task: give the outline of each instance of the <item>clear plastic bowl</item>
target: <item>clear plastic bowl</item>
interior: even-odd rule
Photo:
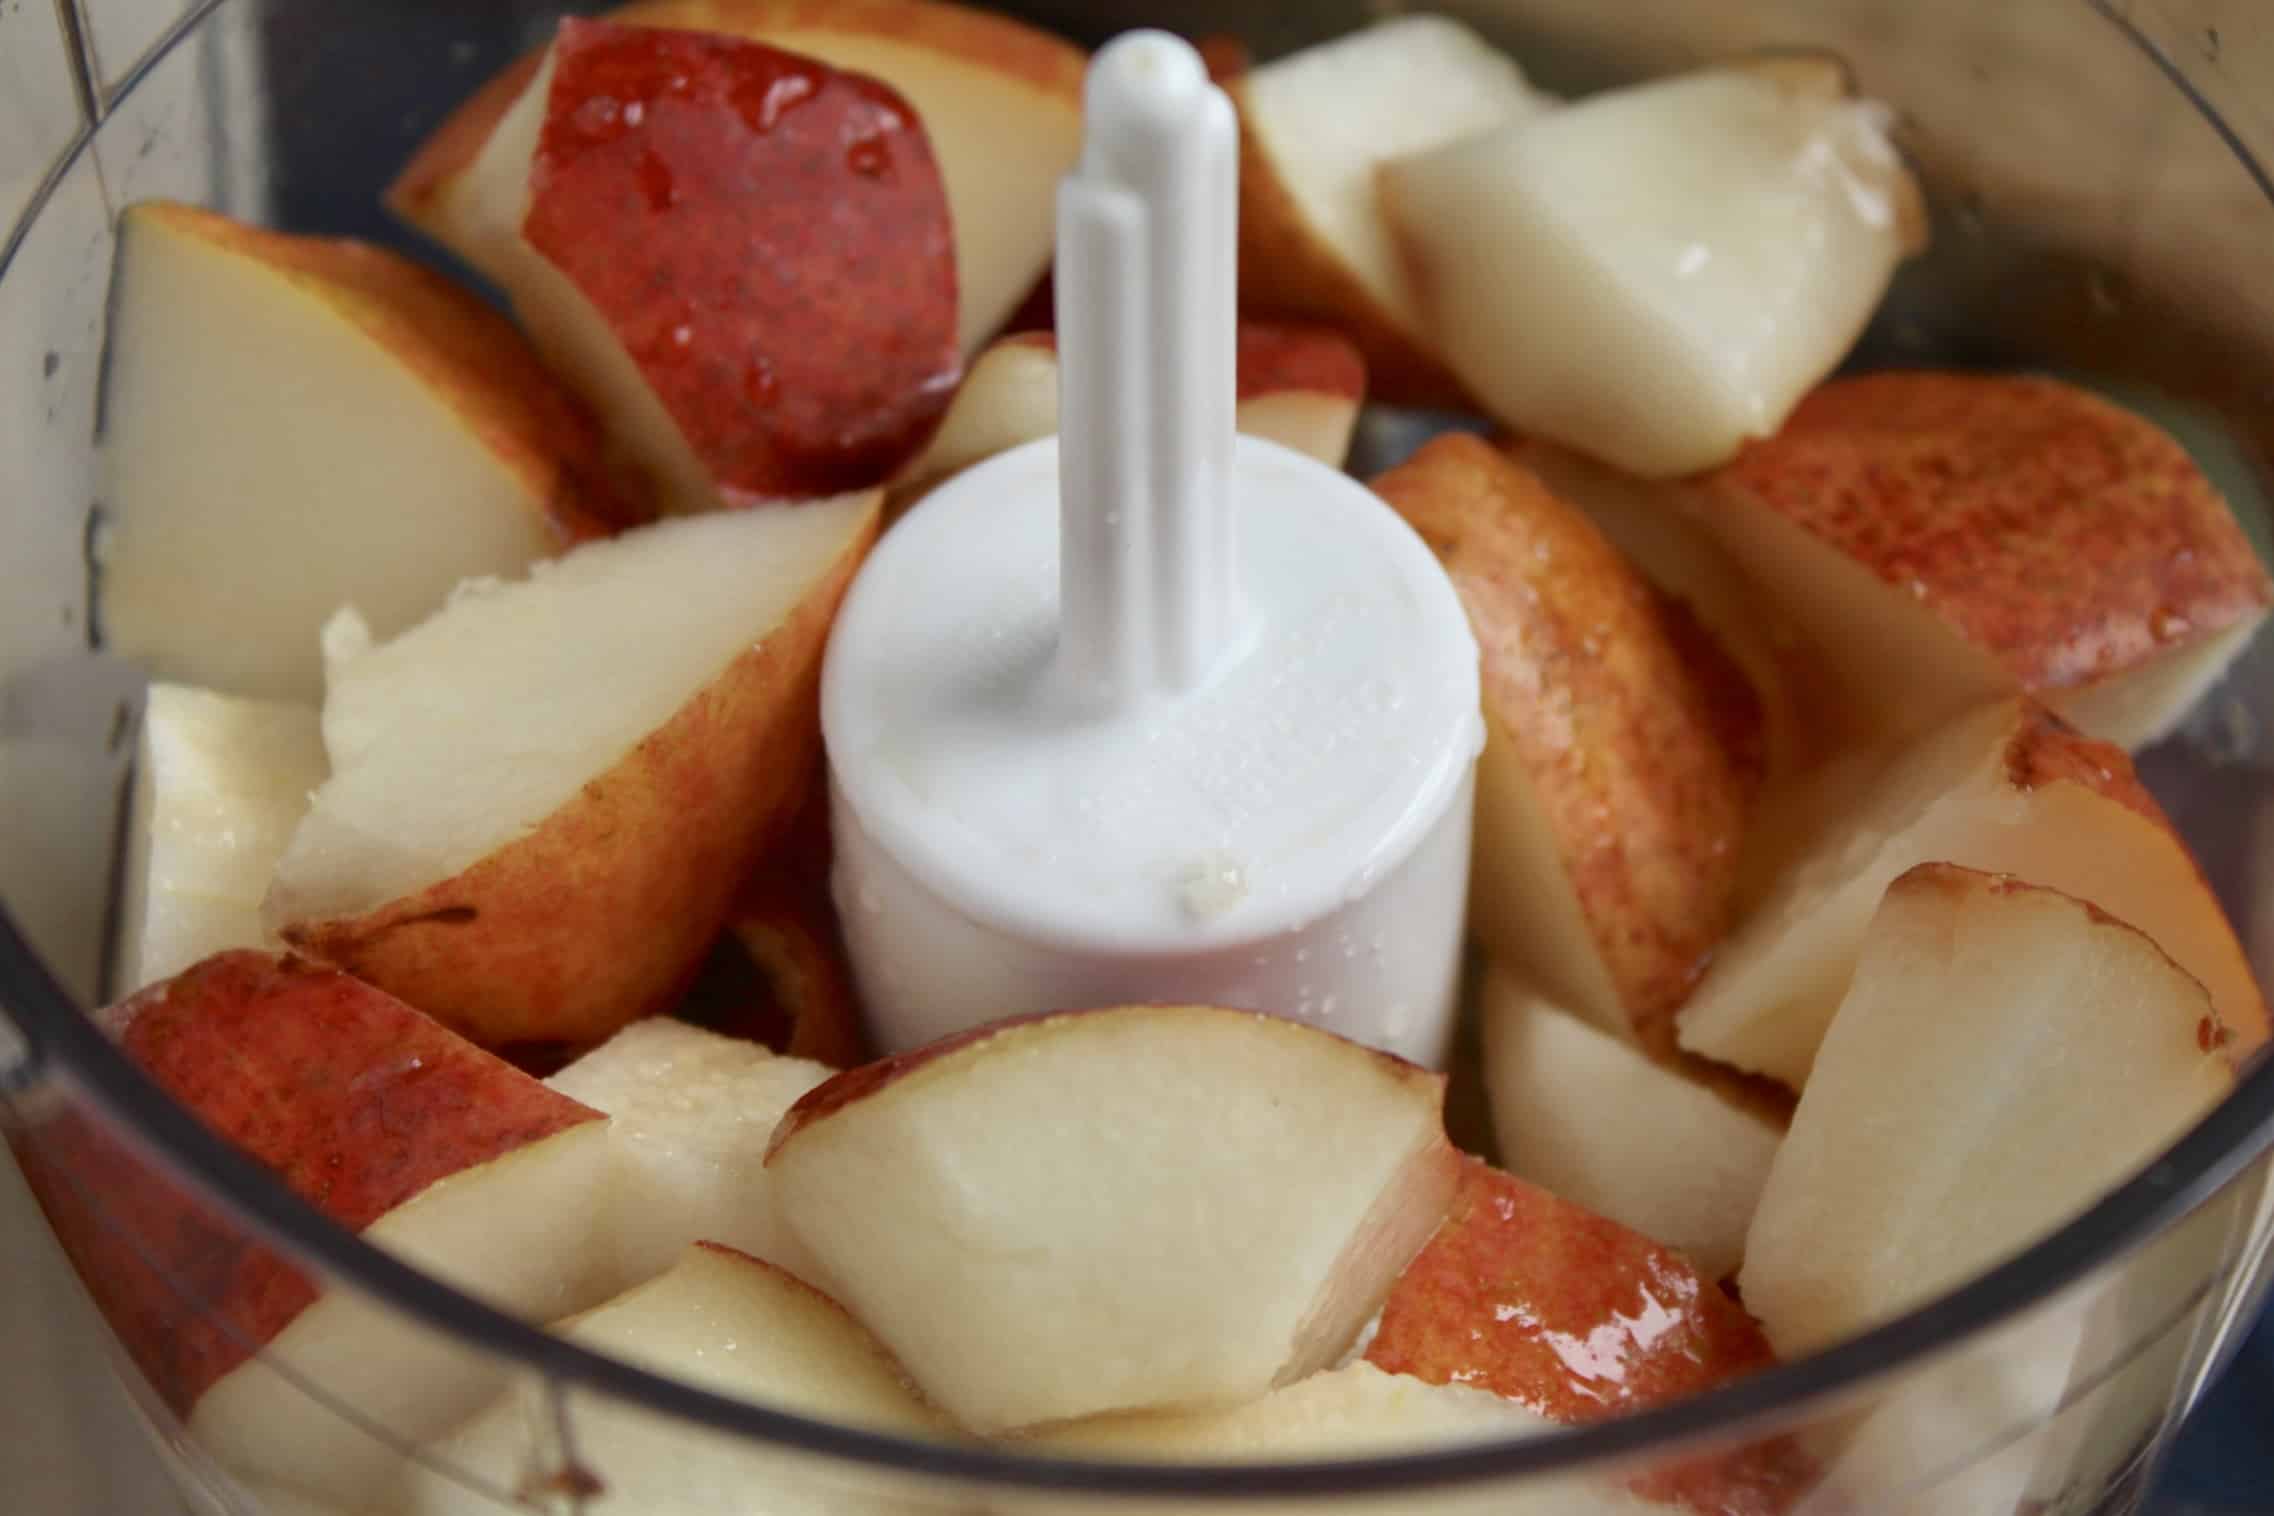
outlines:
[[[155,1092],[92,1028],[140,680],[101,652],[86,550],[100,514],[93,464],[114,211],[141,196],[191,199],[272,225],[399,240],[375,193],[414,142],[472,85],[542,35],[554,4],[119,0],[0,7],[0,314],[0,1103],[15,1152],[52,1217],[72,1213],[67,1249],[99,1306],[190,1323],[223,1272],[280,1262],[358,1300],[404,1340],[435,1339],[483,1360],[531,1397],[523,1492],[563,1510],[597,1477],[614,1512],[647,1510],[638,1474],[579,1459],[580,1432],[596,1414],[645,1417],[674,1437],[735,1445],[749,1509],[1066,1510],[1592,1511],[1605,1483],[1786,1435],[1827,1446],[1875,1412],[1910,1438],[1808,1509],[1956,1513],[2122,1511],[2138,1503],[2177,1427],[2267,1289],[2274,1062],[2256,1067],[2227,1103],[2151,1168],[2053,1237],[1945,1299],[1827,1353],[1635,1418],[1461,1452],[1300,1466],[1117,1468],[902,1441],[705,1394],[592,1355],[457,1294],[337,1229]],[[2152,409],[2198,451],[2266,546],[2274,465],[2274,231],[2274,17],[2252,0],[2002,0],[1482,0],[1453,9],[1510,45],[1548,87],[1574,89],[1760,46],[1831,46],[1904,115],[1903,137],[1935,193],[1935,250],[1901,276],[1858,359],[2057,369]],[[2142,772],[2201,856],[2264,977],[2274,966],[2274,648],[2264,639],[2178,735],[2141,757]],[[1372,5],[1035,4],[1030,15],[1088,41],[1137,22],[1244,34],[1262,56],[1365,20]],[[185,1494],[200,1510],[303,1510],[220,1469],[146,1375],[114,1355]],[[314,1415],[342,1417],[385,1448],[389,1429],[302,1379]],[[1409,419],[1372,416],[1361,440],[1379,453],[1412,433]],[[163,1189],[195,1210],[159,1236],[151,1198]]]

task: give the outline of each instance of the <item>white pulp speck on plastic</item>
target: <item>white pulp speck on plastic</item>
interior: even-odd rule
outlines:
[[[833,632],[822,688],[841,915],[874,1042],[892,1052],[1018,1012],[1147,1001],[1213,1002],[1303,1018],[1428,1064],[1442,1064],[1450,1038],[1466,886],[1475,757],[1482,744],[1476,648],[1455,593],[1425,545],[1385,504],[1344,475],[1280,446],[1235,436],[1237,151],[1234,113],[1190,46],[1162,32],[1132,32],[1100,52],[1087,79],[1084,157],[1060,190],[1056,284],[1063,434],[983,462],[938,488],[887,534],[854,584]],[[1368,942],[1366,956],[1327,948]]]

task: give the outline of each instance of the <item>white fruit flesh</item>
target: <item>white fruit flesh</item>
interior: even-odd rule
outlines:
[[[2083,898],[2143,931],[2208,988],[2235,1033],[2262,1039],[2266,1016],[2250,967],[2201,871],[2168,826],[2085,784],[2066,779],[2017,785],[2008,760],[2028,718],[2022,705],[2001,701],[1951,724],[1906,749],[1785,872],[1750,918],[1725,943],[1677,1022],[1682,1047],[1801,1088],[1855,971],[1866,930],[1889,883],[1915,864],[1939,860],[2006,874]]]
[[[1400,253],[1379,207],[1376,172],[1386,162],[1529,119],[1551,104],[1528,86],[1516,64],[1457,21],[1419,15],[1386,22],[1256,68],[1238,83],[1243,119],[1318,243],[1338,259],[1393,320],[1415,333],[1421,325]]]
[[[327,1292],[290,1322],[258,1356],[227,1374],[199,1399],[188,1422],[192,1436],[229,1468],[352,1508],[399,1460],[398,1445],[436,1436],[503,1390],[508,1370],[503,1360],[408,1322],[399,1312],[344,1288]],[[589,1201],[608,1180],[609,1153],[604,1123],[589,1121],[437,1182],[365,1229],[362,1239],[478,1299],[528,1321],[550,1321],[601,1302],[614,1282],[614,1257]]]
[[[1774,1124],[1727,1101],[1500,974],[1487,981],[1483,998],[1484,1076],[1502,1163],[1509,1172],[1687,1255],[1709,1281],[1731,1276],[1742,1257],[1745,1233],[1782,1134]]]
[[[560,1333],[579,1344],[702,1389],[841,1424],[928,1438],[952,1434],[946,1420],[915,1397],[888,1353],[834,1302],[773,1265],[707,1244],[688,1248],[667,1274],[559,1326]],[[575,1466],[598,1475],[605,1488],[578,1509],[638,1516],[721,1516],[752,1510],[754,1497],[771,1516],[914,1510],[832,1481],[752,1442],[594,1396],[575,1398],[568,1411]],[[510,1491],[566,1470],[568,1455],[539,1389],[524,1384],[434,1444],[429,1451],[441,1466]],[[412,1469],[400,1492],[370,1507],[375,1516],[481,1515],[498,1506],[440,1469]]]
[[[656,523],[535,566],[528,579],[465,587],[444,610],[396,639],[340,664],[324,707],[323,728],[332,771],[281,861],[266,904],[271,921],[319,920],[371,909],[458,873],[533,828],[670,718],[739,655],[769,635],[866,526],[875,497],[863,494],[804,506],[734,512]]]
[[[1862,328],[1919,227],[1909,176],[1886,138],[1884,108],[1844,98],[1836,63],[1790,59],[1777,67],[1727,67],[1604,93],[1571,107],[1384,166],[1383,199],[1414,264],[1414,284],[1428,330],[1448,362],[1498,418],[1649,478],[1684,474],[1726,460],[1746,437],[1771,434],[1803,393],[1837,364]]]
[[[2256,615],[2217,634],[2180,647],[2142,665],[2099,682],[2067,690],[2047,692],[2043,698],[2066,719],[2086,731],[2134,751],[2164,738],[2219,680],[2249,644],[2265,618]]]
[[[313,702],[322,693],[317,629],[342,603],[352,603],[386,636],[430,612],[462,577],[516,572],[559,546],[542,501],[413,363],[383,347],[320,292],[320,280],[291,273],[155,215],[132,211],[123,216],[100,459],[107,530],[100,542],[102,625],[109,647],[163,677],[239,694]]]
[[[1219,1406],[1250,1398],[1335,1361],[1445,1214],[1458,1162],[1441,1129],[1441,1078],[1289,1020],[1198,1007],[1138,1007],[1019,1022],[939,1047],[840,1105],[791,1115],[768,1162],[783,1215],[817,1261],[821,1280],[895,1351],[927,1394],[972,1430],[991,1433],[1122,1408]]]
[[[697,1240],[714,1241],[801,1274],[808,1270],[794,1239],[778,1218],[763,1158],[775,1125],[793,1102],[832,1073],[819,1063],[774,1055],[762,1046],[657,1017],[632,1024],[546,1081],[551,1088],[608,1115],[613,1177],[605,1197],[593,1197],[619,1258],[616,1289],[627,1289],[660,1275]]]
[[[1895,1317],[2020,1251],[2138,1170],[2232,1088],[2232,1067],[2202,1034],[2214,1011],[2203,989],[2141,934],[2059,894],[1947,866],[1926,866],[1895,883],[1873,921],[1857,969],[1773,1166],[1747,1239],[1741,1293],[1782,1357],[1797,1357]]]
[[[142,718],[130,815],[113,992],[123,997],[224,949],[276,945],[259,912],[271,873],[327,769],[314,706],[244,699],[161,682],[150,686]]]
[[[1239,403],[1236,410],[1236,430],[1247,435],[1279,443],[1336,469],[1345,466],[1359,411],[1359,402],[1353,397],[1299,390],[1255,395]]]

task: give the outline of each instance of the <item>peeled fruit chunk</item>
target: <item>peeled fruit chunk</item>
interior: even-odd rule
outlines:
[[[1474,436],[1445,435],[1372,484],[1417,530],[1446,565],[1480,644],[1487,744],[1479,765],[1470,925],[1495,956],[1565,1004],[1615,1031],[1655,1045],[1671,1043],[1669,1021],[1728,924],[1739,843],[1759,777],[1759,701],[1742,674],[1679,606],[1656,591],[1582,515],[1551,492],[1536,473]]]
[[[108,647],[162,677],[234,694],[314,702],[322,692],[318,629],[341,604],[352,604],[384,635],[430,613],[463,577],[514,572],[634,513],[606,481],[595,422],[544,369],[513,327],[471,295],[400,256],[358,242],[280,235],[182,204],[142,203],[123,212],[108,343],[101,450],[100,625]]]
[[[2000,873],[2072,894],[2138,927],[2209,990],[2238,1057],[2267,1040],[2268,1013],[2249,964],[2207,881],[2120,749],[2082,736],[2045,710],[2025,700],[1988,705],[1915,742],[1845,800],[1841,814],[1790,867],[1726,943],[1677,1021],[1683,1048],[1801,1087],[1856,971],[1868,927],[1889,884],[1915,864],[1937,860]]]
[[[818,1278],[895,1351],[923,1391],[969,1429],[987,1434],[1118,1409],[1224,1407],[1334,1363],[1443,1216],[1459,1161],[1441,1129],[1442,1077],[1291,1020],[1206,1007],[1143,1006],[1007,1021],[839,1076],[804,1097],[781,1123],[768,1164],[783,1215],[818,1264]]]
[[[327,769],[315,707],[238,698],[175,684],[155,683],[148,690],[141,722],[131,805],[114,984],[122,992],[136,991],[219,951],[274,945],[259,911],[270,874]]]
[[[618,1290],[658,1277],[696,1240],[712,1240],[801,1273],[805,1266],[801,1251],[778,1217],[763,1158],[776,1123],[798,1098],[830,1076],[823,1066],[671,1020],[656,1018],[631,1024],[545,1081],[551,1089],[608,1115],[612,1174],[607,1190],[589,1200],[619,1255]]]
[[[723,926],[737,885],[805,798],[819,757],[818,670],[833,610],[874,535],[878,503],[872,493],[808,505],[659,522],[539,566],[528,579],[469,588],[433,619],[336,667],[322,722],[332,769],[279,865],[265,908],[287,941],[398,995],[489,1046],[542,1041],[584,1046],[670,1003]]]
[[[242,950],[214,957],[100,1014],[124,1053],[165,1091],[337,1224],[477,1298],[525,1318],[545,1320],[598,1303],[611,1283],[607,1254],[586,1199],[606,1177],[606,1131],[599,1113],[545,1087],[370,986],[297,960]],[[202,1447],[234,1470],[349,1505],[399,1456],[373,1432],[414,1440],[434,1435],[503,1388],[497,1360],[423,1330],[354,1291],[330,1291],[81,1114],[21,1138],[28,1172],[80,1274],[137,1364]],[[358,1421],[343,1419],[330,1405],[353,1406]]]
[[[1363,352],[1379,397],[1395,403],[1461,405],[1465,391],[1444,366],[1424,327],[1404,263],[1377,199],[1376,171],[1394,159],[1531,119],[1551,104],[1527,85],[1517,65],[1462,24],[1440,16],[1391,19],[1224,80],[1239,110],[1242,130],[1239,274],[1242,306],[1260,314],[1327,323],[1346,331]]]
[[[883,84],[762,43],[706,33],[570,19],[527,87],[435,207],[435,234],[506,289],[533,340],[600,410],[615,445],[655,482],[665,507],[683,511],[769,499],[809,499],[878,484],[925,443],[960,373],[949,209],[928,141],[913,107]]]
[[[2228,1092],[2234,1080],[2210,997],[2145,936],[2088,905],[2051,890],[1944,864],[1922,864],[1889,886],[1762,1196],[1747,1242],[1742,1293],[1783,1355],[1799,1355],[1841,1340],[1924,1303],[2036,1241],[2140,1169]]]
[[[1496,418],[1647,478],[1681,475],[1726,461],[1746,438],[1773,434],[1801,396],[1839,363],[1864,327],[1901,259],[1923,246],[1927,227],[1918,189],[1885,134],[1891,114],[1881,104],[1850,98],[1845,70],[1831,57],[1799,55],[1741,61],[1599,94],[1571,106],[1385,164],[1380,193],[1408,257],[1421,318],[1447,362]]]
[[[1337,469],[1344,464],[1366,389],[1366,369],[1355,348],[1338,332],[1316,327],[1241,321],[1238,336],[1236,428],[1240,432],[1289,446]],[[1012,447],[1056,434],[1059,425],[1057,348],[1053,331],[1029,331],[998,340],[977,358],[927,450],[895,482],[903,488],[921,488]]]
[[[912,1393],[893,1358],[837,1303],[773,1265],[713,1243],[688,1248],[668,1273],[558,1327],[568,1340],[699,1388],[834,1423],[921,1437],[951,1436],[949,1423]],[[720,1516],[759,1509],[782,1516],[831,1516],[934,1508],[862,1492],[848,1474],[826,1483],[827,1474],[745,1439],[598,1396],[578,1397],[572,1405],[573,1456],[551,1434],[552,1417],[535,1385],[524,1385],[431,1446],[442,1465],[507,1489],[573,1489],[575,1470],[598,1472],[603,1487],[578,1503],[581,1510],[642,1516]],[[497,1503],[450,1475],[423,1466],[412,1470],[398,1494],[369,1508],[373,1516],[489,1516]]]
[[[2134,748],[2164,734],[2239,652],[2274,600],[2274,586],[2221,496],[2177,441],[2145,418],[2050,378],[1893,371],[1837,380],[1810,394],[1775,438],[1749,447],[1696,490],[1701,520],[1827,652],[1856,704],[1878,712],[1884,729],[1906,732],[1997,694],[2032,691],[2093,735]]]
[[[1688,1256],[1707,1280],[1723,1280],[1736,1273],[1752,1213],[1782,1135],[1779,1125],[1571,1014],[1503,974],[1487,981],[1482,1003],[1485,1081],[1501,1160],[1512,1174]]]

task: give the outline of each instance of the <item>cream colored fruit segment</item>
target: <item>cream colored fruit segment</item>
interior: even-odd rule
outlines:
[[[266,906],[271,921],[319,920],[363,912],[447,878],[525,834],[623,757],[791,612],[869,520],[875,496],[863,494],[792,508],[729,512],[650,524],[534,566],[527,579],[465,587],[440,614],[339,666],[323,711],[324,738],[332,769],[278,867]]]
[[[1444,1215],[1457,1160],[1441,1129],[1441,1079],[1290,1020],[1201,1008],[1148,1007],[1056,1017],[1012,1027],[918,1066],[785,1137],[769,1163],[784,1216],[819,1264],[822,1282],[893,1348],[922,1389],[966,1426],[985,1434],[1116,1409],[1234,1404],[1336,1360]]]
[[[291,1321],[257,1357],[226,1375],[199,1399],[188,1422],[191,1435],[230,1470],[352,1508],[400,1463],[398,1448],[436,1436],[498,1394],[506,1381],[503,1361],[407,1320],[401,1313],[343,1287],[328,1291]],[[363,1240],[492,1306],[529,1321],[549,1321],[601,1302],[613,1282],[613,1258],[589,1200],[606,1181],[609,1155],[604,1123],[589,1121],[437,1182],[365,1229]]]
[[[1733,1275],[1742,1257],[1745,1233],[1782,1135],[1772,1123],[1738,1108],[1646,1056],[1632,1045],[1581,1021],[1502,973],[1487,980],[1482,1001],[1485,1079],[1501,1161],[1509,1172],[1688,1256],[1709,1281]]]
[[[313,702],[322,692],[317,630],[338,605],[352,602],[385,636],[429,613],[462,577],[515,572],[556,548],[545,507],[440,395],[301,279],[154,217],[127,213],[123,223],[99,463],[107,527],[100,541],[100,619],[109,647],[165,678],[239,694]]]
[[[1383,199],[1412,260],[1426,327],[1445,359],[1499,419],[1649,478],[1683,474],[1724,462],[1745,438],[1772,434],[1801,395],[1840,361],[1870,316],[1910,238],[1907,174],[1885,137],[1885,110],[1744,67],[1694,73],[1598,95],[1576,105],[1385,166]]]
[[[1801,1088],[1854,974],[1869,924],[1889,883],[1916,863],[1943,861],[2010,875],[2085,899],[2141,930],[2208,987],[2221,1007],[2256,1007],[2259,994],[2218,904],[2182,844],[2166,827],[2073,781],[2054,781],[2028,791],[2014,787],[2005,770],[2004,747],[2017,719],[2012,703],[1986,706],[1915,744],[1855,799],[1851,813],[1819,836],[1724,946],[1676,1022],[1682,1047]]]
[[[342,1507],[313,1499],[293,1490],[255,1482],[244,1485],[244,1491],[251,1499],[250,1511],[257,1516],[347,1516]]]
[[[2054,891],[2000,885],[1983,874],[1913,874],[1888,893],[1768,1178],[1748,1236],[1740,1289],[1781,1357],[1799,1357],[1920,1306],[2026,1247],[2129,1177],[2221,1099],[2233,1083],[2226,1060],[2198,1044],[2210,999],[2145,937]]]
[[[896,484],[907,487],[924,487],[985,459],[1057,432],[1059,363],[1054,348],[1010,341],[987,349],[975,360],[925,451],[904,468]]]
[[[1281,444],[1333,468],[1344,467],[1357,420],[1358,401],[1314,392],[1292,391],[1283,393],[1255,395],[1237,405],[1236,429],[1247,435]]]
[[[1244,120],[1320,244],[1338,258],[1392,319],[1412,333],[1422,328],[1401,255],[1380,210],[1376,172],[1386,162],[1534,117],[1552,103],[1528,87],[1517,65],[1462,24],[1439,16],[1413,16],[1384,22],[1256,68],[1241,82]]]
[[[2062,716],[2086,732],[2135,751],[2165,737],[2209,691],[2244,650],[2265,619],[2262,614],[2200,641],[2182,646],[2147,663],[2097,683],[2068,690],[2047,692],[2043,698]]]
[[[559,1327],[562,1335],[586,1347],[711,1392],[840,1424],[921,1437],[953,1435],[945,1419],[913,1396],[887,1353],[836,1304],[770,1264],[697,1246],[686,1250],[668,1273]],[[607,1488],[579,1509],[605,1516],[729,1516],[761,1508],[770,1516],[828,1516],[951,1508],[865,1493],[840,1466],[831,1473],[743,1439],[593,1395],[567,1401],[576,1462],[602,1476]],[[525,1382],[428,1449],[439,1465],[504,1489],[563,1465],[560,1431],[538,1386]],[[410,1469],[400,1490],[366,1508],[371,1516],[488,1516],[497,1506],[448,1474],[424,1467]]]
[[[618,1259],[615,1289],[628,1289],[661,1274],[696,1240],[716,1241],[802,1275],[811,1272],[801,1249],[779,1218],[763,1159],[775,1125],[791,1104],[832,1072],[818,1063],[776,1055],[763,1047],[663,1017],[631,1024],[548,1079],[547,1086],[609,1116],[610,1184],[595,1200]]]
[[[315,707],[232,697],[160,682],[150,687],[141,720],[112,992],[123,997],[224,949],[275,945],[259,911],[272,870],[327,770]]]

